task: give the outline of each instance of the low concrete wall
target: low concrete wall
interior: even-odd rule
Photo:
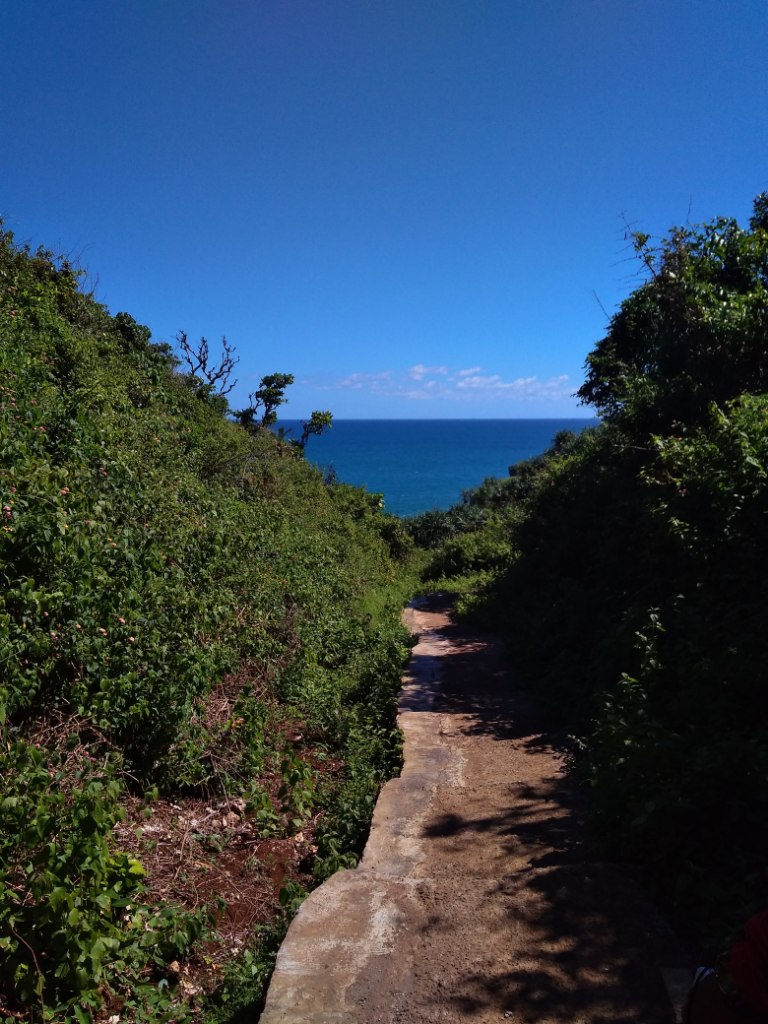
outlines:
[[[379,797],[363,857],[357,869],[340,871],[309,895],[293,920],[278,955],[260,1024],[362,1024],[361,1010],[369,990],[385,983],[397,986],[396,976],[408,966],[398,952],[414,917],[414,888],[422,882],[420,868],[424,858],[421,836],[437,785],[461,774],[461,756],[442,739],[442,715],[431,712],[440,678],[440,652],[446,641],[424,629],[417,602],[404,612],[404,622],[420,639],[412,653],[400,695],[398,723],[404,734],[404,765],[401,775],[385,784]]]

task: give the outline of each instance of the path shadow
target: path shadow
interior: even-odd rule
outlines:
[[[467,844],[477,837],[478,845],[490,835],[501,841],[497,880],[489,900],[504,903],[507,928],[518,929],[526,935],[526,947],[517,951],[512,963],[502,955],[498,963],[463,972],[452,989],[462,994],[449,998],[459,1020],[485,1014],[501,1006],[514,1014],[514,1021],[529,1024],[546,1020],[607,1024],[624,1020],[647,1024],[671,1024],[672,1012],[660,972],[662,967],[691,967],[690,959],[661,915],[622,866],[598,860],[583,821],[583,806],[566,779],[537,787],[510,788],[510,803],[505,813],[467,817],[446,813],[432,820],[425,829],[426,836]],[[455,923],[436,912],[426,927],[432,933],[452,929]],[[487,904],[490,917],[496,909]]]
[[[503,878],[498,885],[496,896],[512,904],[508,915],[524,926],[530,938],[531,954],[529,962],[523,949],[511,965],[465,973],[456,988],[462,994],[451,1000],[457,1011],[469,1018],[501,1004],[513,1013],[515,1021],[533,1024],[545,1020],[570,1021],[588,1020],[592,1024],[607,1024],[624,1020],[647,1024],[670,1024],[674,1015],[661,976],[661,967],[690,966],[690,962],[671,930],[640,893],[632,888],[616,865],[594,862],[587,865],[563,864],[526,874],[522,879]]]
[[[674,1015],[659,969],[692,966],[689,954],[627,867],[601,860],[595,840],[587,827],[588,793],[555,768],[546,779],[503,783],[505,796],[490,814],[480,810],[466,817],[449,811],[431,819],[424,829],[425,836],[442,842],[449,853],[454,842],[457,859],[477,837],[478,847],[494,836],[499,863],[491,899],[504,902],[505,932],[518,929],[528,946],[475,970],[469,966],[452,989],[462,994],[448,999],[457,1020],[486,1015],[502,1006],[517,1024],[552,1020],[596,1024],[630,1021],[645,1024],[670,1024]],[[552,730],[529,694],[513,688],[504,646],[497,638],[450,624],[439,629],[452,648],[442,660],[442,678],[433,710],[457,717],[454,729],[459,733],[510,742],[531,754],[567,749],[563,736]],[[437,910],[424,928],[434,936],[455,926]],[[429,611],[450,610],[448,598],[435,600]]]
[[[670,1024],[673,1014],[660,972],[662,967],[691,967],[690,959],[666,921],[622,866],[597,859],[583,820],[583,804],[565,779],[540,786],[510,787],[510,803],[505,813],[465,817],[449,812],[431,820],[424,831],[430,838],[453,840],[465,847],[476,838],[479,846],[491,834],[501,841],[497,882],[493,885],[487,906],[491,919],[499,900],[505,907],[506,928],[517,929],[526,936],[526,947],[517,951],[512,963],[501,954],[498,964],[482,964],[478,970],[467,969],[452,988],[461,995],[449,998],[458,1020],[482,1015],[501,1007],[512,1012],[514,1021],[528,1024],[548,1020],[605,1024],[623,1020],[647,1024]],[[456,924],[436,911],[424,929],[432,934],[450,931]]]

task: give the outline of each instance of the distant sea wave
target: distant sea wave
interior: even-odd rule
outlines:
[[[550,446],[556,432],[567,428],[576,432],[599,421],[583,418],[565,419],[425,420],[334,420],[333,429],[320,438],[312,437],[306,449],[308,459],[322,467],[332,466],[341,481],[366,486],[370,492],[383,492],[387,510],[402,516],[412,515],[435,507],[445,509],[461,499],[461,490],[479,485],[488,476],[506,477],[510,465],[540,453]],[[280,420],[278,426],[293,430],[294,438],[302,435],[298,420]]]

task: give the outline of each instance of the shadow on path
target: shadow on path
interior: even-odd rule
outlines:
[[[446,993],[458,1020],[510,1012],[508,1019],[527,1022],[564,1021],[606,1024],[613,1021],[671,1022],[674,1014],[659,971],[663,967],[690,967],[688,955],[649,897],[638,888],[627,868],[601,859],[585,823],[589,792],[575,785],[562,770],[563,737],[549,732],[545,721],[528,694],[513,688],[502,642],[496,638],[447,621],[438,630],[448,645],[442,661],[442,682],[434,710],[447,716],[448,728],[467,756],[465,785],[472,791],[470,799],[439,809],[424,826],[424,837],[442,858],[465,872],[471,885],[473,869],[479,871],[478,886],[487,888],[473,910],[486,918],[477,922],[499,940],[493,957],[465,967]],[[439,936],[445,941],[456,926],[453,916],[435,911],[424,928],[433,943]],[[440,615],[450,614],[450,599],[433,597],[425,610]]]

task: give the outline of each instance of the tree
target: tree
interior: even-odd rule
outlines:
[[[176,337],[183,359],[187,363],[191,376],[203,378],[208,387],[209,391],[217,390],[219,395],[223,397],[233,390],[239,381],[229,382],[232,370],[240,360],[233,358],[235,348],[227,343],[226,337],[222,337],[223,350],[221,359],[218,365],[210,365],[210,354],[208,341],[202,336],[196,349],[189,343],[185,332],[180,330]]]
[[[294,382],[294,376],[290,374],[276,373],[262,377],[259,390],[249,395],[249,406],[234,413],[236,421],[252,434],[273,427],[277,420],[277,409],[288,401],[285,397],[285,389]],[[296,452],[302,455],[311,436],[319,436],[332,426],[332,414],[328,411],[313,411],[309,420],[301,422],[303,430],[301,438],[289,440],[290,447]],[[286,441],[286,431],[281,427],[278,434],[279,441]],[[261,419],[257,417],[261,410]]]
[[[332,429],[332,415],[330,411],[313,411],[309,421],[301,421],[303,430],[301,439],[294,442],[294,446],[298,448],[303,452],[310,437],[311,436],[320,436],[324,433],[326,429]]]
[[[125,312],[118,312],[114,317],[112,322],[125,346],[129,350],[145,350],[149,347],[151,332],[149,328],[140,324],[129,314]]]
[[[294,376],[289,374],[276,373],[262,377],[259,390],[249,395],[249,407],[234,413],[236,420],[247,429],[254,432],[261,428],[267,428],[273,426],[277,420],[277,407],[288,402],[284,395],[285,389],[294,382]],[[260,422],[256,419],[259,409],[263,410]]]
[[[635,250],[651,277],[626,299],[612,319],[608,333],[586,359],[587,379],[578,394],[584,404],[595,405],[602,417],[637,438],[672,432],[682,426],[700,424],[714,401],[719,406],[745,392],[768,392],[768,196],[764,193],[755,200],[749,231],[742,230],[735,220],[723,218],[696,227],[674,228],[657,249],[649,245],[649,236],[635,231],[631,236]]]

